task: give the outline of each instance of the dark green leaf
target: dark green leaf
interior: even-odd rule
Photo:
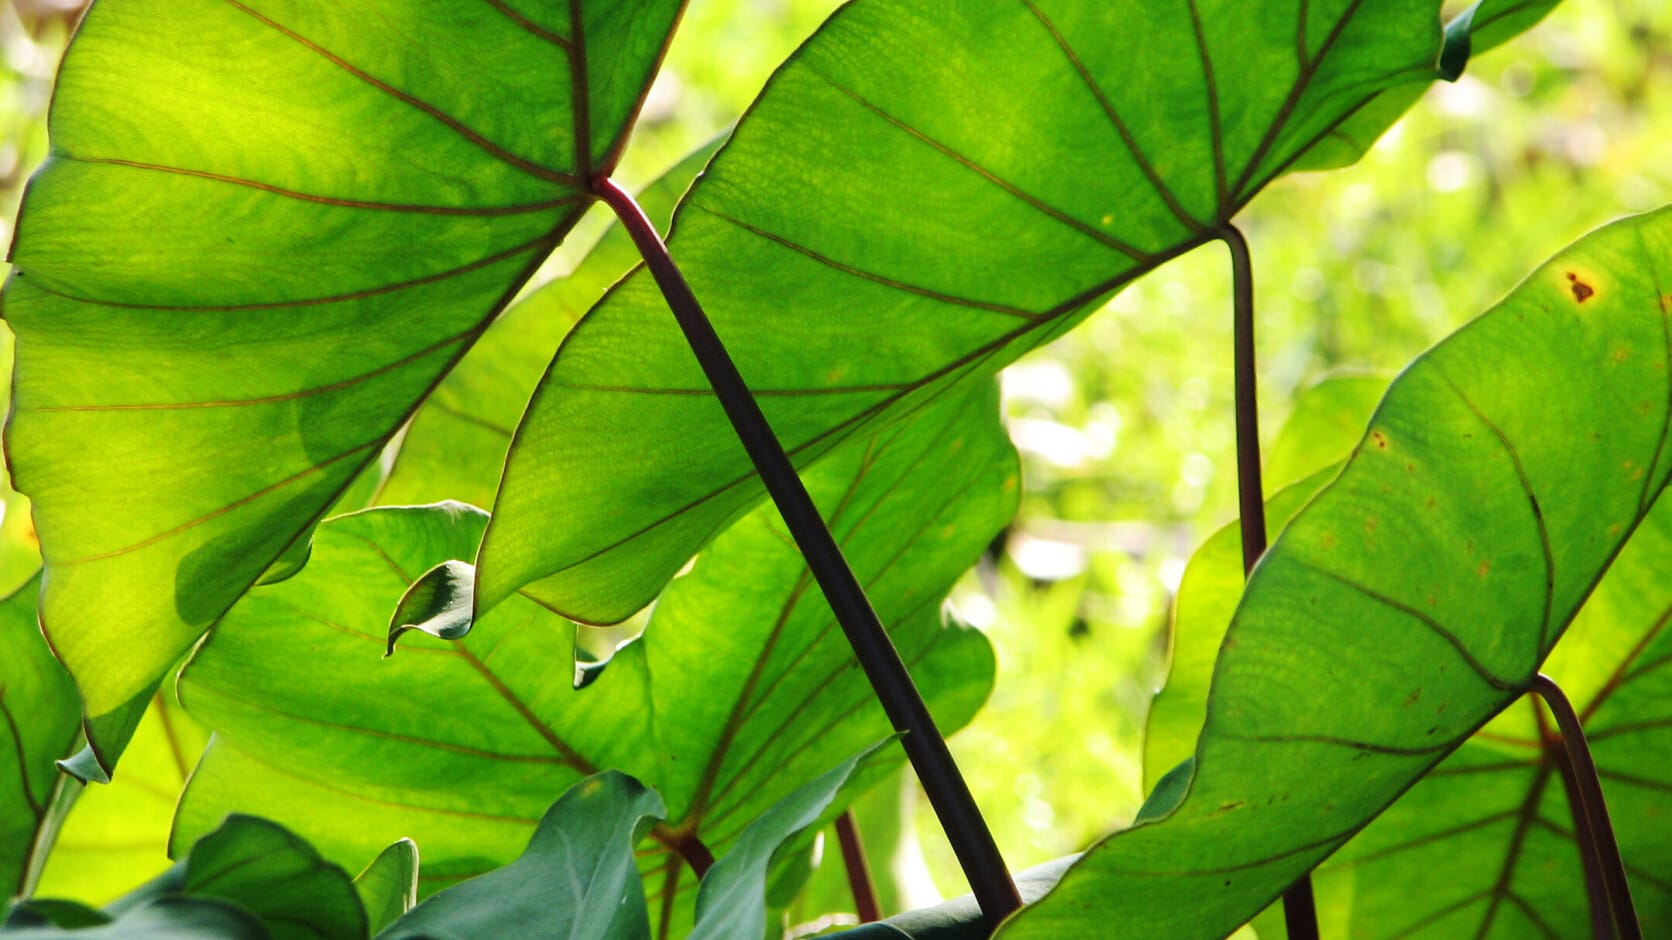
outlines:
[[[1250,1],[1216,16],[1190,2],[1035,0],[859,0],[844,7],[778,72],[684,202],[674,224],[673,252],[785,445],[802,466],[849,439],[915,413],[959,383],[981,382],[1024,352],[1059,335],[1131,280],[1200,243],[1318,140],[1381,90],[1433,74],[1442,35],[1436,0],[1319,4]],[[479,564],[479,610],[523,589],[583,622],[612,622],[642,607],[699,547],[760,496],[760,486],[656,289],[641,273],[621,284],[570,333],[518,431]],[[564,526],[545,521],[553,505],[563,506]]]
[[[41,618],[87,701],[89,737],[106,771],[124,747],[141,709],[165,672],[239,596],[298,544],[553,248],[591,200],[590,181],[612,168],[680,6],[679,0],[589,0],[526,11],[512,3],[422,4],[387,0],[309,5],[260,0],[130,0],[93,5],[66,55],[54,94],[52,155],[33,181],[19,221],[4,315],[18,337],[15,408],[6,440],[18,487],[32,497],[49,571]]]
[[[149,940],[270,940],[270,935],[256,918],[236,905],[214,898],[169,896],[153,898],[129,910],[109,924],[76,929],[47,925],[0,928],[0,934],[15,940]]]
[[[658,795],[624,774],[607,772],[578,782],[545,813],[521,857],[509,865],[439,893],[403,916],[378,936],[380,940],[472,940],[495,937],[607,940],[648,940],[650,933],[643,889],[634,860],[634,845],[665,809]]]
[[[1518,696],[1672,474],[1672,321],[1662,268],[1672,249],[1672,209],[1610,225],[1556,256],[1494,309],[1413,363],[1393,385],[1353,458],[1329,488],[1294,519],[1258,566],[1229,630],[1215,672],[1190,795],[1170,817],[1113,837],[1090,851],[1047,900],[1019,914],[1002,933],[1007,937],[1065,936],[1088,928],[1163,938],[1223,934],[1249,918],[1297,877],[1336,850],[1430,769]]]
[[[69,755],[76,746],[80,727],[80,702],[70,677],[52,655],[42,637],[35,617],[39,575],[0,601],[0,890],[6,897],[30,895],[62,814],[54,811],[63,782],[55,762]]]
[[[389,624],[386,655],[392,655],[399,636],[409,630],[418,630],[441,639],[451,640],[463,637],[471,627],[471,600],[475,582],[475,568],[458,560],[449,560],[435,566],[415,580],[399,602]]]
[[[10,929],[53,926],[68,929],[102,926],[111,922],[112,918],[106,913],[72,901],[49,899],[33,899],[14,904],[8,911],[4,927]]]
[[[189,856],[158,878],[109,906],[108,910],[119,917],[161,898],[182,895],[226,901],[254,914],[275,940],[363,940],[367,935],[367,918],[351,878],[340,868],[322,859],[308,844],[276,824],[260,818],[233,815],[192,847]]]

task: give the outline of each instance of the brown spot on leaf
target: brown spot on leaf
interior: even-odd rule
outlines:
[[[1491,567],[1490,561],[1483,559],[1476,568],[1476,573],[1478,577],[1485,578]]]
[[[1595,294],[1595,289],[1580,278],[1578,274],[1570,271],[1566,276],[1570,284],[1574,299],[1579,303],[1584,303]]]
[[[1401,707],[1409,707],[1421,700],[1421,689],[1417,687],[1404,701]]]
[[[1371,534],[1375,532],[1379,525],[1379,521],[1377,517],[1372,516],[1365,519],[1364,530],[1367,534]]]
[[[1382,450],[1388,449],[1389,443],[1384,433],[1378,430],[1370,433],[1369,437],[1372,443],[1378,448]]]

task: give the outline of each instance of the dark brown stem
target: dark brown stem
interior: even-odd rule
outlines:
[[[1021,900],[994,839],[915,684],[780,443],[657,232],[636,202],[610,179],[594,182],[594,192],[614,211],[634,241],[779,512],[825,596],[894,728],[902,734],[902,744],[991,928],[1021,906]]]
[[[844,811],[837,819],[835,826],[850,886],[856,906],[856,912],[861,923],[868,923],[880,920],[883,916],[865,851],[852,811]]]
[[[1588,815],[1584,812],[1578,775],[1560,734],[1550,727],[1545,712],[1534,702],[1534,711],[1539,727],[1544,762],[1558,771],[1562,779],[1575,829],[1575,838],[1584,876],[1591,919],[1593,940],[1615,940],[1612,916],[1600,858],[1597,853],[1594,833]]]
[[[1531,690],[1543,700],[1555,718],[1567,756],[1573,768],[1573,788],[1578,797],[1576,814],[1583,814],[1589,823],[1589,841],[1601,868],[1602,879],[1617,935],[1623,940],[1641,940],[1642,934],[1619,846],[1606,806],[1599,776],[1578,716],[1567,697],[1554,680],[1541,673],[1533,679]],[[1576,839],[1586,835],[1583,829],[1576,829]]]
[[[1250,574],[1267,547],[1268,537],[1264,503],[1258,419],[1253,276],[1250,252],[1245,238],[1234,225],[1226,223],[1219,232],[1232,257],[1234,324],[1233,332],[1236,433],[1240,525],[1245,573]],[[1320,940],[1312,881],[1307,872],[1282,895],[1285,920],[1290,940]]]

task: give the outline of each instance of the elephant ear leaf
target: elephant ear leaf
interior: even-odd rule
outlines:
[[[1110,838],[1088,852],[1044,901],[1022,912],[1000,932],[1004,938],[1072,936],[1093,930],[1161,938],[1225,934],[1255,914],[1293,881],[1339,848],[1476,731],[1524,693],[1553,647],[1672,478],[1672,275],[1672,208],[1602,228],[1551,260],[1494,309],[1410,365],[1387,394],[1353,456],[1332,484],[1294,518],[1255,569],[1220,650],[1188,795],[1169,816]]]
[[[591,183],[611,170],[682,5],[679,0],[574,0],[568,4],[359,2],[304,4],[266,0],[132,0],[91,7],[64,59],[51,116],[53,153],[31,184],[20,218],[3,309],[17,339],[16,394],[5,446],[20,490],[32,496],[47,570],[41,620],[84,695],[93,752],[107,772],[131,734],[143,702],[164,673],[275,560],[301,560],[311,527],[382,448],[591,203]]]
[[[858,0],[843,7],[774,77],[678,210],[670,247],[791,456],[802,466],[938,399],[953,386],[979,383],[1030,349],[1057,337],[1128,282],[1209,239],[1245,204],[1380,92],[1436,75],[1444,37],[1435,0],[1338,3],[1246,2],[1213,16],[1201,3],[948,0]],[[520,589],[585,623],[615,622],[643,607],[701,545],[758,499],[761,488],[650,279],[641,272],[621,284],[570,333],[518,428],[479,563],[478,608],[489,607]],[[546,525],[542,513],[562,504],[566,525]]]

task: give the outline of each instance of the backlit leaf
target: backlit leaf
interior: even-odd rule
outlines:
[[[1256,913],[1298,876],[1326,858],[1520,694],[1672,474],[1672,330],[1665,264],[1672,251],[1672,209],[1607,226],[1556,256],[1491,311],[1413,363],[1391,388],[1354,456],[1334,482],[1291,522],[1255,571],[1217,662],[1189,796],[1172,815],[1111,838],[1088,852],[1047,899],[1018,915],[1001,933],[1005,938],[1071,935],[1090,926],[1156,937],[1223,935]]]
[[[280,557],[300,558],[296,547],[591,203],[590,181],[612,168],[680,6],[679,0],[585,0],[544,7],[506,0],[455,5],[386,0],[320,4],[277,0],[128,0],[93,5],[65,57],[53,97],[53,153],[33,180],[20,217],[4,311],[18,339],[15,408],[5,442],[19,489],[31,495],[49,572],[41,619],[86,699],[89,738],[107,772],[133,730],[160,676]]]

